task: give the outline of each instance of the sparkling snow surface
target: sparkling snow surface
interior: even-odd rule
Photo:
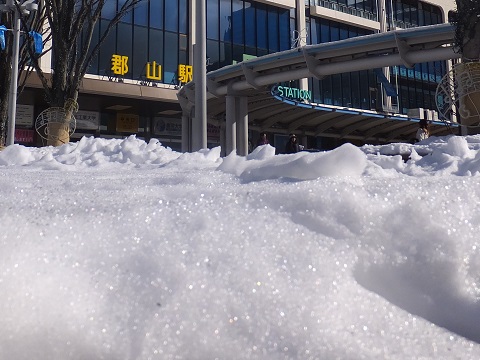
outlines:
[[[132,136],[121,141],[89,138],[57,148],[27,148],[15,144],[0,152],[0,360],[88,360],[209,359],[480,359],[480,136],[454,137],[428,139],[414,146],[407,144],[355,147],[348,144],[329,152],[276,155],[270,145],[258,148],[246,158],[232,155],[221,159],[219,148],[188,154],[173,152],[154,139],[148,144]],[[411,160],[405,163],[398,153],[410,154]]]

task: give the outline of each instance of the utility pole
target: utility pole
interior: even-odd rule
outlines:
[[[206,79],[206,0],[196,0],[195,44],[193,49],[194,65],[195,98],[194,119],[192,126],[192,151],[196,151],[207,148],[207,102]]]
[[[8,124],[8,128],[6,144],[8,146],[14,144],[15,134],[15,124],[17,100],[18,72],[20,34],[21,20],[21,16],[25,16],[29,15],[31,11],[35,11],[38,9],[38,5],[33,2],[36,0],[27,0],[20,4],[17,0],[7,0],[5,4],[0,4],[0,12],[14,12],[13,35],[12,70],[9,97]]]

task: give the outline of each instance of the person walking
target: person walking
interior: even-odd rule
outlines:
[[[263,133],[260,134],[260,137],[258,141],[257,142],[257,146],[259,146],[269,144],[269,141],[267,137],[267,134],[263,132]]]
[[[419,128],[417,131],[416,135],[416,139],[417,141],[421,141],[426,139],[430,136],[429,125],[428,121],[424,119],[421,119],[419,123]]]
[[[285,147],[285,153],[287,154],[296,153],[300,151],[299,146],[297,140],[297,138],[295,134],[290,134],[290,138]]]

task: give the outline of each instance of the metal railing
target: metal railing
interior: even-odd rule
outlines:
[[[351,15],[361,17],[370,20],[374,21],[378,21],[377,14],[367,11],[359,9],[342,4],[333,1],[325,0],[312,0],[314,5],[323,7]]]

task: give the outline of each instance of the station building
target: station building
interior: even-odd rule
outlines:
[[[83,81],[79,96],[79,111],[76,115],[77,125],[72,140],[85,136],[120,138],[133,134],[146,140],[157,138],[165,145],[175,150],[182,150],[182,109],[176,94],[182,85],[192,80],[196,9],[194,0],[145,0],[125,17],[109,35]],[[207,28],[207,58],[204,62],[208,72],[257,57],[282,51],[305,45],[324,43],[386,31],[448,22],[448,13],[454,9],[454,0],[415,1],[410,0],[206,0]],[[375,111],[393,111],[405,115],[416,109],[430,109],[434,120],[436,87],[451,65],[448,61],[434,61],[415,65],[411,68],[395,66],[382,71],[397,91],[387,105],[382,94],[388,85],[376,69],[333,75],[321,79],[308,78],[309,102],[334,107]],[[19,100],[16,123],[16,142],[27,145],[42,145],[42,139],[35,133],[35,118],[47,107],[39,81],[33,75]],[[97,41],[122,1],[108,0],[92,41]],[[337,146],[339,139],[319,135],[304,141],[309,148],[326,149]],[[218,146],[221,141],[221,127],[217,120],[208,124],[208,146]],[[287,135],[280,130],[277,135],[273,129],[269,134],[273,145]],[[47,70],[52,68],[47,54],[42,60],[42,67]],[[252,141],[256,140],[257,133],[252,130]],[[294,88],[296,84],[278,84]],[[341,141],[353,141],[346,136]]]

